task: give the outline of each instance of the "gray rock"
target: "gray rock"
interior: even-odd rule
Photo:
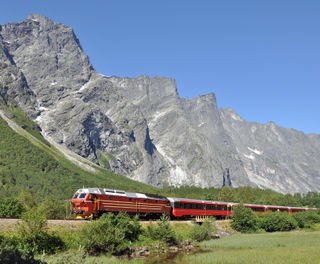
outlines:
[[[262,188],[270,188],[283,193],[289,193],[315,191],[319,191],[320,173],[320,135],[313,134],[307,135],[297,130],[280,127],[272,122],[266,124],[262,124],[251,122],[246,122],[230,108],[220,110],[224,127],[233,140],[243,163],[243,166],[246,171],[251,182],[255,183]]]
[[[194,185],[203,187],[240,186],[246,185],[270,188],[285,193],[320,191],[320,135],[306,135],[301,132],[276,126],[274,123],[262,124],[246,122],[231,109],[218,110],[215,95],[211,94],[197,97],[191,100],[180,98],[177,91],[175,80],[158,76],[151,78],[144,76],[133,78],[107,77],[99,74],[95,71],[72,29],[60,23],[56,23],[43,16],[34,14],[22,22],[6,24],[0,27],[0,100],[10,102],[17,105],[39,124],[45,137],[63,145],[78,154],[115,172],[140,181],[157,186],[174,185]]]

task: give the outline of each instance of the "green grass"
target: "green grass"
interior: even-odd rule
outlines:
[[[16,107],[11,107],[13,106],[9,107],[6,109],[14,115],[14,116],[12,120],[28,132],[33,136],[48,146],[50,146],[50,145],[41,135],[39,126],[29,118],[27,117],[25,113]]]
[[[38,258],[44,261],[49,264],[80,264],[78,263],[85,264],[128,264],[126,263],[135,264],[140,264],[145,263],[143,259],[131,259],[133,260],[126,259],[122,259],[114,257],[104,256],[88,256],[83,253],[84,252],[78,251],[70,251],[56,255],[46,256],[42,256]]]
[[[110,169],[110,165],[107,158],[102,154],[99,160],[98,159],[100,166],[101,166],[107,169]]]
[[[117,159],[110,153],[106,153],[105,156],[106,156],[108,160],[114,161]]]
[[[231,264],[235,263],[240,264],[247,264],[251,263],[264,264],[270,263],[275,264],[286,264],[291,263],[300,264],[315,264],[319,263],[320,255],[319,247],[320,243],[320,232],[287,232],[283,233],[269,233],[245,235],[237,235],[217,240],[206,241],[201,244],[202,253],[184,257],[181,263],[226,263]]]

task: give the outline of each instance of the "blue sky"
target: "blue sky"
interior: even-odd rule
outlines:
[[[0,24],[23,21],[30,13],[39,13],[73,28],[96,70],[101,74],[134,77],[145,74],[150,76],[159,75],[176,79],[180,96],[190,98],[212,92],[216,94],[218,106],[223,108],[230,107],[246,120],[264,123],[273,121],[278,125],[303,131],[307,133],[320,133],[320,0],[270,0],[266,1],[246,0],[197,0],[108,0],[94,1],[72,0],[38,1],[34,0],[22,1],[11,0],[1,3],[0,16]]]

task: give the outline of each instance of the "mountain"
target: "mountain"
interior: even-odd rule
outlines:
[[[10,103],[20,108],[38,124],[45,139],[56,146],[62,146],[86,159],[114,172],[142,182],[156,186],[171,186],[194,185],[202,187],[241,186],[247,185],[273,189],[285,193],[320,191],[320,135],[307,135],[295,130],[278,127],[274,123],[262,124],[246,122],[231,109],[218,109],[214,93],[190,99],[179,97],[175,80],[158,76],[150,78],[144,75],[134,78],[107,77],[96,72],[71,28],[34,13],[22,22],[2,25],[0,29],[0,74],[2,82],[0,93],[3,102],[8,105],[8,98],[12,98]]]

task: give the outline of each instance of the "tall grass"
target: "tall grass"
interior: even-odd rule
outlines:
[[[184,257],[181,263],[226,263],[230,264],[237,263],[237,264],[241,263],[246,264],[250,263],[265,264],[269,263],[276,264],[286,264],[291,263],[300,264],[318,264],[320,259],[320,253],[319,249],[320,241],[320,232],[292,232],[288,233],[265,233],[261,234],[239,235],[228,237],[218,240],[212,240],[201,243],[201,247],[204,253],[201,253]]]

